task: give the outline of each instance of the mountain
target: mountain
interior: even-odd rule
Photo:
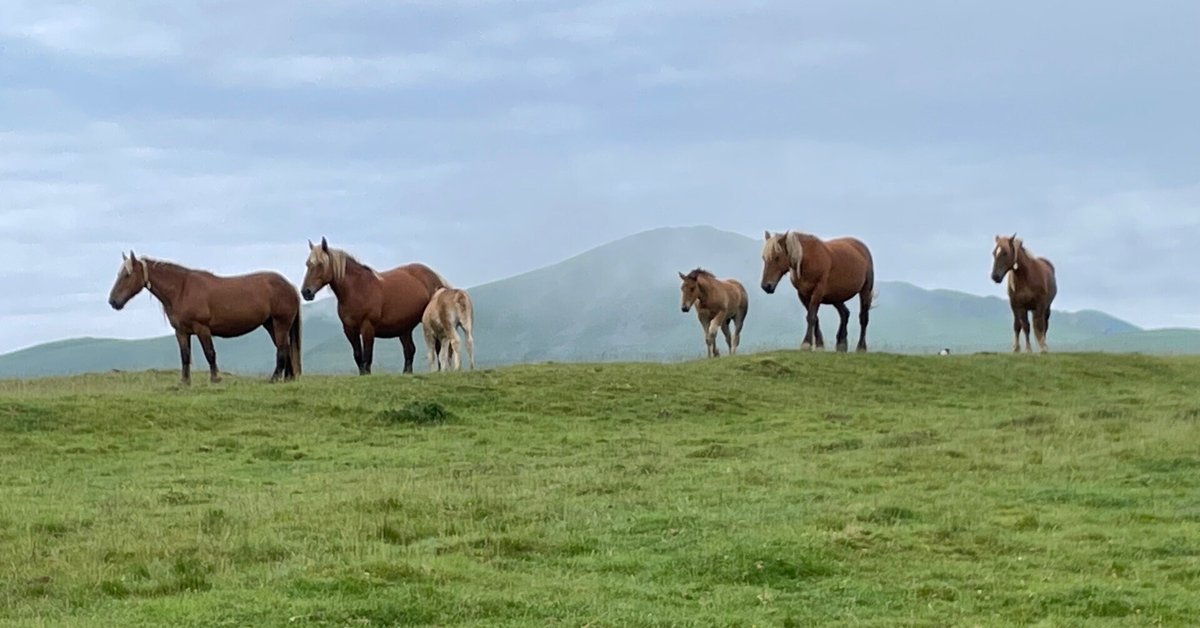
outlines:
[[[803,314],[791,289],[768,296],[760,290],[760,241],[707,227],[654,229],[607,244],[548,267],[470,289],[476,308],[477,360],[480,366],[542,361],[673,360],[702,357],[704,343],[694,314],[680,313],[678,273],[701,265],[723,278],[737,278],[745,284],[752,299],[741,346],[746,351],[798,346],[803,332]],[[928,290],[907,283],[880,281],[867,339],[873,351],[933,352],[945,346],[957,352],[1007,350],[1011,341],[1011,319],[1006,300],[946,290]],[[174,335],[138,340],[83,338],[45,344],[0,356],[0,377],[32,377],[118,369],[179,368]],[[1056,350],[1168,353],[1200,353],[1200,330],[1145,330],[1098,311],[1054,312],[1049,340]],[[309,373],[351,373],[356,370],[331,297],[304,306],[304,368]],[[216,340],[219,364],[229,372],[266,373],[273,367],[273,349],[265,332],[240,338]],[[391,339],[376,343],[375,371],[398,371],[402,363],[399,342]],[[831,349],[838,319],[832,308],[823,307],[822,326]],[[857,340],[857,302],[852,308],[851,343]],[[424,350],[418,329],[418,369],[424,369]],[[194,346],[195,370],[205,369],[198,346]]]

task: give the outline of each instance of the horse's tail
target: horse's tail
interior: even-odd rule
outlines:
[[[301,339],[302,335],[301,331],[301,312],[298,310],[289,331],[289,361],[293,377],[299,377],[302,371],[301,360],[302,352]]]

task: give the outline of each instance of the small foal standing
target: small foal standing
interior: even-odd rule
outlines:
[[[451,288],[439,288],[434,293],[422,316],[422,326],[426,345],[430,371],[449,370],[452,359],[454,370],[461,370],[460,342],[457,329],[463,329],[471,369],[475,369],[473,333],[473,303],[465,290]]]
[[[191,269],[169,262],[136,257],[132,251],[127,256],[123,254],[123,261],[109,298],[109,305],[119,311],[144,288],[161,302],[164,312],[175,331],[180,351],[182,384],[190,384],[191,336],[197,335],[210,369],[210,378],[213,383],[220,382],[213,337],[241,337],[262,326],[270,334],[276,347],[276,366],[270,380],[293,379],[301,374],[301,334],[300,297],[295,287],[280,274],[273,272],[259,272],[229,277],[217,276],[209,272]]]
[[[740,341],[740,336],[748,310],[748,294],[741,282],[732,279],[724,280],[716,278],[711,272],[698,268],[685,275],[680,272],[682,297],[681,310],[686,313],[695,305],[699,321],[702,326],[707,350],[707,357],[719,357],[716,341],[717,328],[721,329],[729,347],[730,356],[736,354]],[[732,320],[734,328],[732,334],[729,325]]]
[[[1048,329],[1052,303],[1057,293],[1056,270],[1048,259],[1035,256],[1026,249],[1021,239],[1014,234],[1009,237],[995,236],[994,260],[991,278],[997,285],[1008,275],[1008,295],[1014,318],[1014,338],[1013,351],[1020,353],[1020,336],[1023,331],[1027,351],[1031,353],[1029,312],[1033,312],[1033,331],[1042,353],[1048,351],[1046,336]]]

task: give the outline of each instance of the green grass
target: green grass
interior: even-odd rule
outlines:
[[[86,376],[69,379],[0,383],[0,621],[7,625],[337,626],[426,624],[484,626],[760,625],[1187,625],[1200,616],[1200,375],[1200,359],[1097,355],[917,357],[776,353],[673,365],[545,365],[437,376],[308,377],[298,384],[273,385],[242,378],[180,390],[174,372]]]

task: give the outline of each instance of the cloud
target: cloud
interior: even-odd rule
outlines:
[[[174,57],[181,53],[181,43],[177,32],[159,22],[137,18],[128,11],[129,5],[105,3],[100,6],[90,3],[71,3],[47,1],[27,2],[16,0],[5,4],[0,10],[0,37],[26,41],[55,53],[83,57],[96,57],[113,60],[130,59],[157,59]]]

